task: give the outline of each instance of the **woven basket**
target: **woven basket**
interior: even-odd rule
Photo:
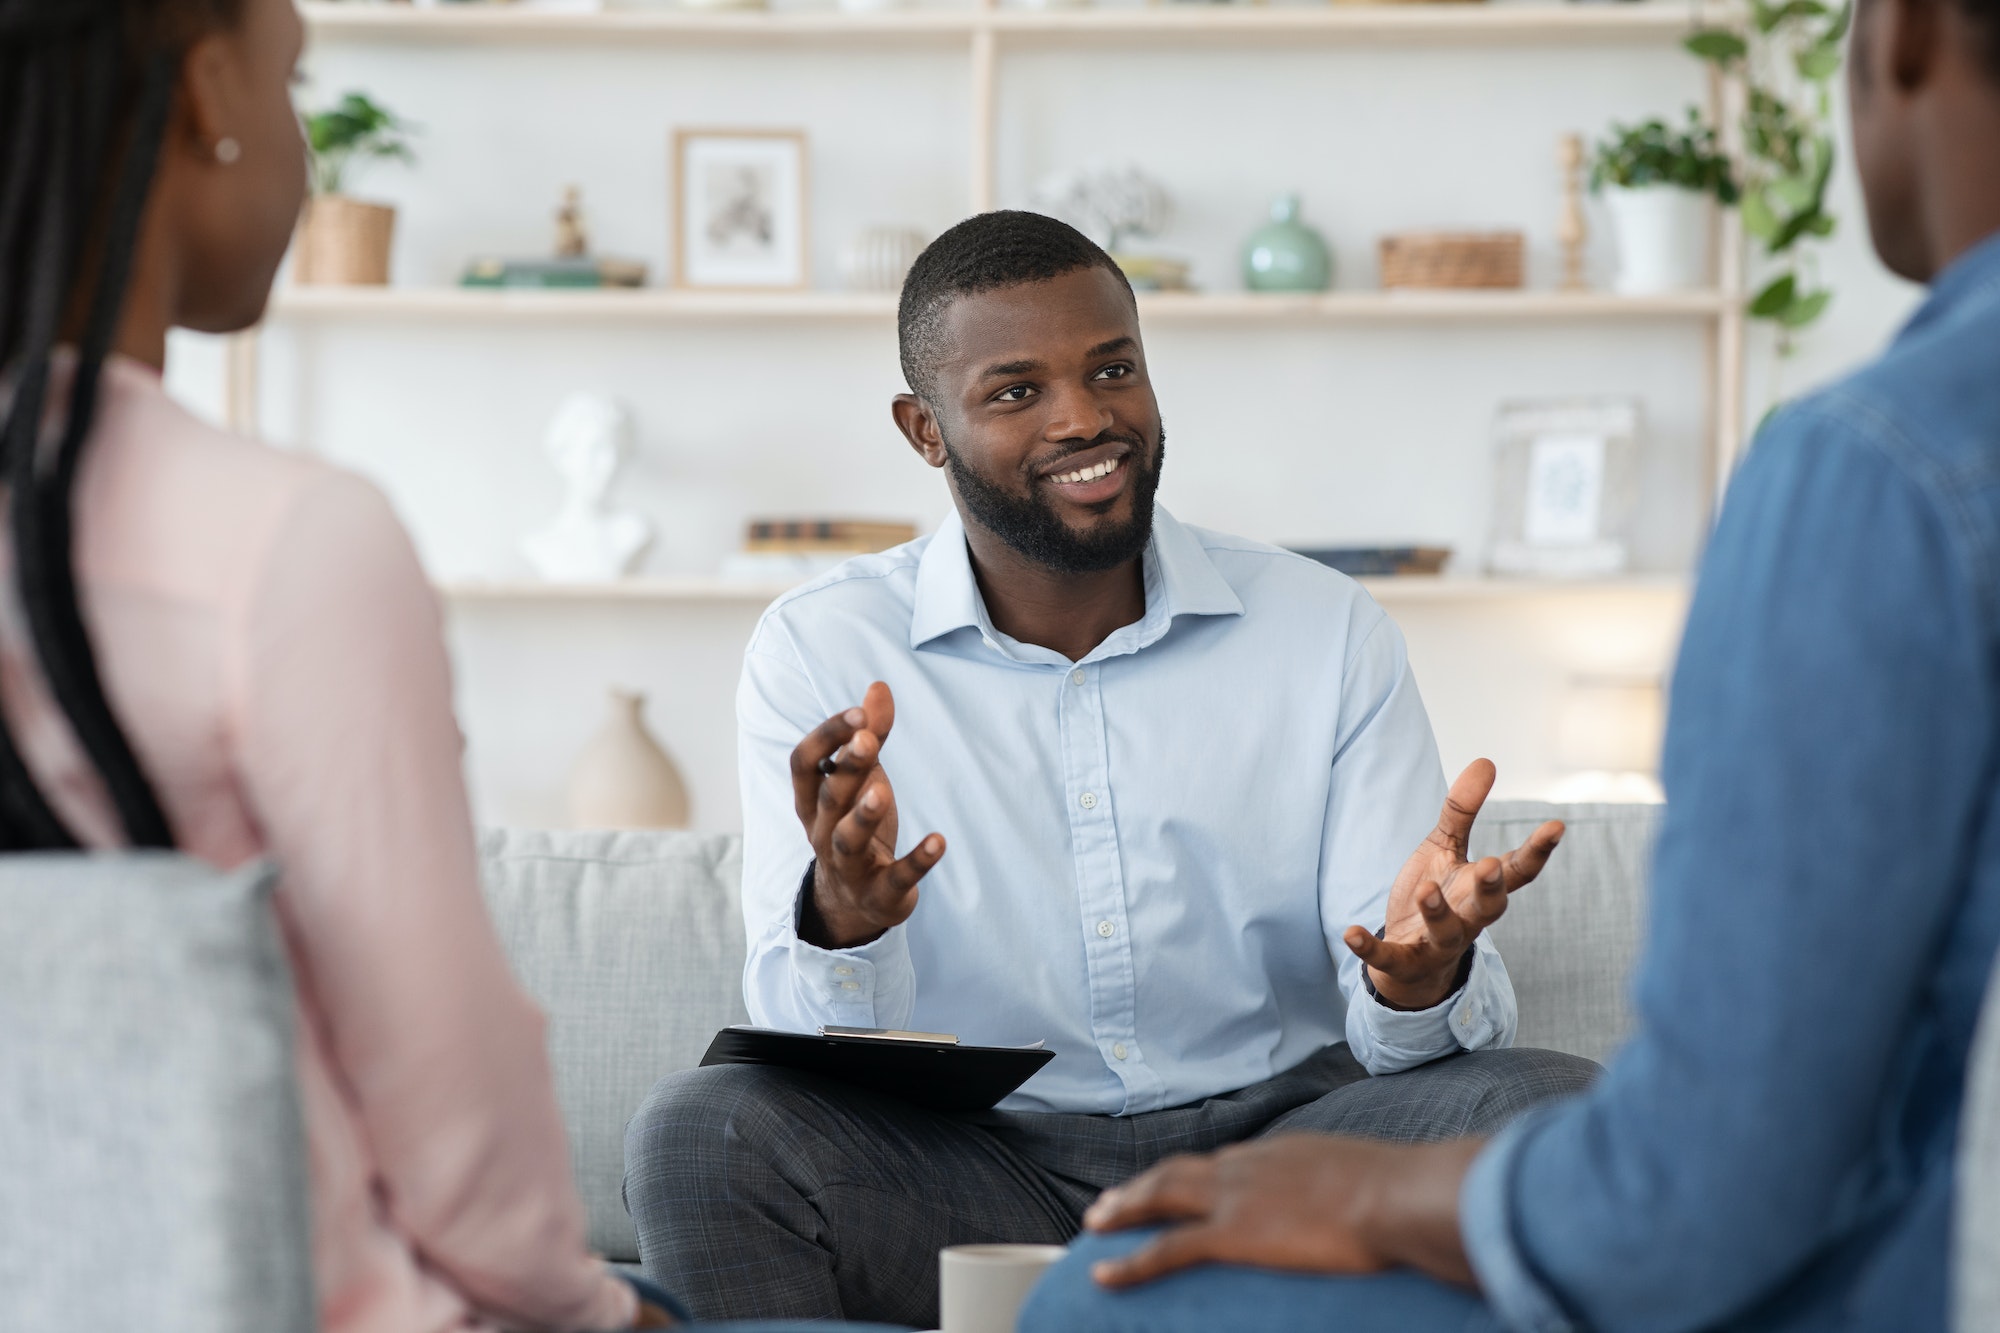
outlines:
[[[1464,233],[1435,232],[1387,235],[1379,240],[1381,279],[1384,288],[1520,288],[1523,284],[1524,235],[1518,232]]]
[[[335,195],[310,198],[301,221],[295,256],[294,280],[300,283],[347,285],[385,285],[389,280],[390,253],[396,214],[393,208]]]

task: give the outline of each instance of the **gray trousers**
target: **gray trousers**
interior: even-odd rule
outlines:
[[[1583,1090],[1599,1070],[1591,1061],[1550,1051],[1504,1050],[1461,1054],[1405,1073],[1373,1078],[1338,1044],[1268,1082],[1188,1106],[1129,1116],[1009,1113],[939,1114],[818,1077],[764,1067],[733,1065],[688,1070],[663,1077],[627,1128],[625,1198],[637,1229],[646,1274],[686,1302],[699,1319],[850,1319],[934,1328],[937,1321],[937,1253],[950,1245],[1001,1242],[1066,1244],[1079,1233],[1082,1212],[1099,1193],[1174,1154],[1206,1152],[1260,1135],[1304,1130],[1413,1142],[1488,1134],[1538,1102]]]

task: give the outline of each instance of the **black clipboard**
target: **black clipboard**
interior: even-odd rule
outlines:
[[[989,1111],[1053,1059],[1054,1052],[1039,1048],[986,1047],[891,1038],[793,1033],[733,1025],[718,1031],[700,1065],[747,1064],[783,1067],[832,1078],[934,1110],[952,1112]]]

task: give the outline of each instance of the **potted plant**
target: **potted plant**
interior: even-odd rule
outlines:
[[[1713,201],[1733,205],[1740,196],[1731,163],[1718,147],[1715,133],[1691,107],[1686,128],[1677,132],[1656,118],[1635,126],[1613,125],[1611,137],[1594,146],[1591,181],[1593,191],[1604,197],[1619,254],[1614,290],[1633,296],[1700,287],[1709,280]]]
[[[1748,307],[1750,316],[1773,323],[1781,356],[1794,350],[1796,335],[1820,318],[1833,296],[1818,270],[1816,247],[1835,231],[1836,220],[1827,195],[1835,158],[1832,89],[1853,15],[1851,0],[1750,0],[1744,24],[1701,29],[1686,38],[1685,47],[1735,87],[1742,110],[1742,222],[1760,252],[1758,285]]]
[[[386,285],[395,216],[394,208],[353,198],[345,192],[353,169],[362,160],[413,161],[406,124],[363,94],[351,91],[333,108],[304,116],[311,156],[311,193],[301,225],[293,276],[301,283]]]

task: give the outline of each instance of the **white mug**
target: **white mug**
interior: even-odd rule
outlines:
[[[1067,1252],[1061,1246],[1020,1244],[985,1244],[948,1247],[940,1253],[941,1333],[1014,1333],[1020,1310],[1041,1275]]]

